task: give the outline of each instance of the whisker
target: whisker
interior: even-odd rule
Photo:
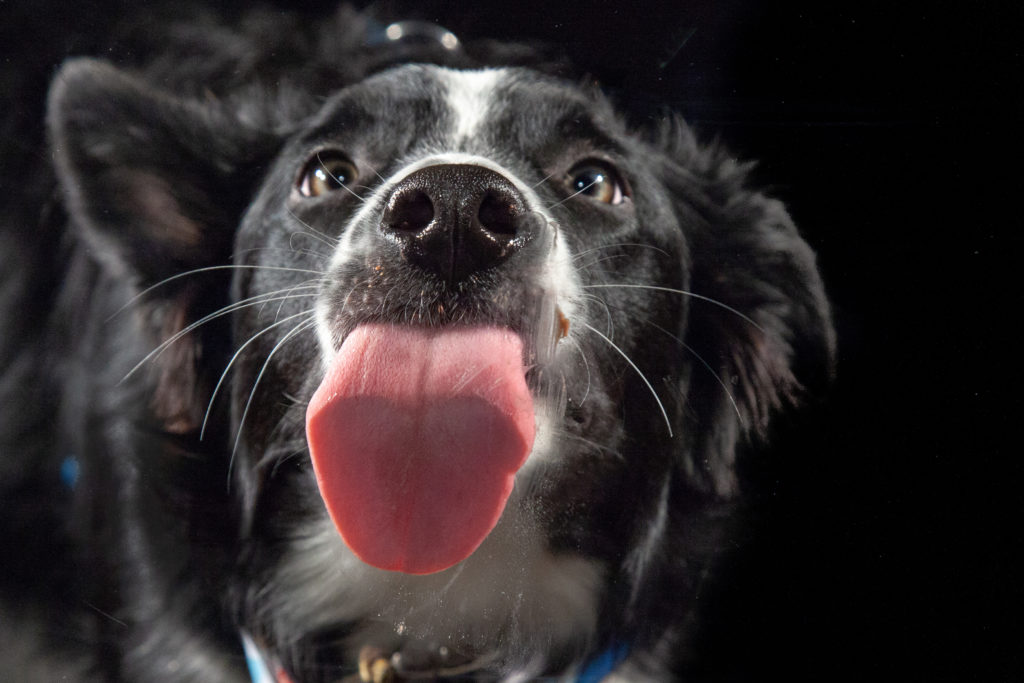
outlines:
[[[311,236],[319,238],[326,244],[333,249],[338,244],[339,240],[331,237],[325,233],[317,229],[302,219],[292,211],[290,207],[285,207],[291,217],[297,221],[311,233]]]
[[[224,381],[232,366],[246,347],[263,335],[277,327],[284,324],[293,319],[304,315],[309,316],[314,315],[313,310],[309,310],[291,315],[281,320],[269,325],[253,335],[238,348],[228,363],[218,380],[211,395],[200,431],[200,441],[204,438],[205,432],[215,399]]]
[[[575,345],[584,364],[587,378],[587,384],[583,396],[578,403],[578,407],[581,407],[585,402],[589,395],[589,392],[591,388],[591,373],[589,364],[582,346],[579,341],[570,337],[565,338]]]
[[[324,271],[319,271],[279,266],[224,264],[225,265],[210,266],[182,272],[164,279],[148,287],[132,297],[120,308],[107,318],[107,323],[137,301],[156,289],[177,279],[206,272],[222,270],[251,269],[303,273],[316,275],[322,277],[326,275]]]
[[[279,247],[254,247],[239,251],[239,255],[246,254],[251,254],[259,252],[276,252],[288,255],[297,254],[309,256],[319,259],[328,259],[329,255],[307,248],[297,248],[290,245],[289,248]],[[296,233],[292,235],[292,239],[297,236],[310,237],[315,236],[304,233]]]
[[[576,440],[597,450],[614,456],[621,460],[625,460],[622,454],[618,451],[598,442],[576,434],[573,434],[563,429],[558,429],[559,438]]]
[[[604,308],[606,316],[606,326],[607,334],[612,335],[613,323],[612,319],[611,308],[607,302],[601,297],[591,294],[584,294],[582,298],[589,300],[596,301]]]
[[[557,173],[553,172],[543,178],[538,182],[531,186],[531,189],[536,188],[554,176]]]
[[[173,344],[196,329],[215,319],[232,313],[250,306],[261,305],[274,301],[313,296],[313,293],[305,294],[289,294],[296,289],[319,289],[320,284],[310,284],[308,285],[298,285],[287,290],[283,289],[255,296],[230,304],[202,317],[171,336],[151,351],[126,373],[120,381],[124,382],[128,379],[144,365],[160,355]],[[283,296],[276,296],[283,292],[290,292]]]
[[[642,289],[680,294],[704,301],[720,307],[736,315],[752,325],[760,331],[765,332],[764,328],[748,316],[736,309],[722,302],[712,298],[692,292],[684,290],[651,285],[633,284],[594,284],[582,286],[584,289],[605,288],[629,288]]]
[[[228,474],[229,483],[234,460],[241,437],[246,419],[258,386],[274,355],[291,338],[315,325],[315,315],[310,310],[303,313],[311,317],[306,320],[300,322],[281,338],[268,355],[255,379],[239,421],[236,436],[229,463]]]
[[[626,258],[627,254],[612,254],[610,255],[606,255],[595,259],[587,263],[579,264],[575,267],[580,271],[584,271],[603,262],[612,260],[618,258]]]
[[[594,182],[592,182],[584,187],[556,203],[548,207],[549,210],[558,206],[562,204],[585,191],[597,183],[596,179]]]
[[[354,191],[337,176],[331,173],[324,164],[322,160],[319,151],[316,156],[322,167],[339,185],[341,187],[347,191],[361,202],[365,202],[366,200]]]
[[[669,437],[673,436],[670,420],[660,398],[647,378],[625,352],[608,337],[585,322],[581,322],[582,325],[597,335],[607,343],[624,358],[624,359],[633,369],[648,388],[655,400],[664,418],[668,431]]]
[[[293,295],[293,291],[300,289],[316,288],[318,291],[321,286],[320,282],[313,284],[303,284],[297,285],[289,290],[287,295],[281,297],[281,300],[274,317],[275,321],[279,319],[283,309],[283,307],[288,300],[294,298],[301,298],[310,295],[308,294]]]
[[[319,234],[302,231],[290,234],[289,241],[289,252],[299,254],[311,256],[320,259],[328,259],[331,254],[326,254],[307,248],[300,249],[295,246],[295,240],[300,237],[307,238],[311,238],[320,242],[332,249],[336,246],[337,242],[332,243],[326,240]],[[278,251],[286,251],[279,248]]]
[[[387,179],[382,176],[377,170],[377,169],[367,164],[366,165],[382,182],[386,183]]]
[[[667,335],[675,341],[698,360],[711,374],[718,382],[725,392],[741,424],[745,426],[745,422],[737,403],[730,389],[721,377],[707,361],[694,349],[674,334],[655,323],[647,319],[645,322]]]
[[[638,243],[617,243],[615,244],[605,245],[591,248],[581,251],[573,256],[574,261],[585,255],[590,253],[607,249],[627,247],[634,247],[651,249],[660,253],[666,256],[671,256],[668,252],[660,248],[650,244]]]
[[[258,468],[263,469],[272,464],[269,476],[272,478],[275,477],[280,466],[297,457],[304,456],[308,453],[306,441],[304,439],[300,442],[296,442],[292,448],[287,449],[287,452],[282,455],[279,451],[285,449],[277,449],[277,451],[265,454],[257,464]]]
[[[364,279],[352,285],[342,301],[338,310],[342,312],[347,311],[351,297],[359,291],[371,281],[368,279]]]

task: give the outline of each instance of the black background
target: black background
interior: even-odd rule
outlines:
[[[1021,410],[1019,333],[1005,333],[1021,314],[1020,255],[1022,176],[1020,168],[1022,6],[1012,3],[923,4],[920,8],[837,2],[767,3],[739,0],[664,3],[582,2],[390,3],[441,23],[460,35],[542,40],[557,43],[604,82],[609,93],[642,114],[666,103],[682,112],[705,140],[717,135],[741,156],[761,161],[754,176],[785,202],[818,255],[834,306],[840,344],[837,380],[823,400],[779,422],[771,452],[750,465],[752,522],[743,544],[722,568],[716,588],[700,596],[710,623],[701,640],[700,672],[709,680],[792,679],[1010,680],[1020,674],[1020,577],[1009,560],[1021,550],[1021,528],[1014,513],[1019,504],[1021,447],[1015,442]],[[118,13],[140,11],[130,2],[14,3],[0,1],[4,137],[24,152],[33,146],[47,79],[63,55],[94,50]],[[289,5],[316,16],[331,4],[299,1]]]

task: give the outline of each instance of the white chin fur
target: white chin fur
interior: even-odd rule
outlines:
[[[404,642],[448,647],[451,651],[484,655],[499,646],[505,653],[585,647],[595,632],[602,570],[598,563],[571,555],[554,555],[545,548],[544,537],[523,505],[515,491],[498,526],[470,557],[450,569],[431,575],[415,576],[373,568],[354,557],[325,513],[317,523],[296,530],[287,558],[278,571],[267,606],[288,634],[303,633],[336,624],[360,622],[360,628],[347,643],[353,659],[361,646],[368,644],[400,650]]]

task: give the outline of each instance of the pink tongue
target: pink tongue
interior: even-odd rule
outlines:
[[[437,330],[375,324],[360,326],[346,339],[307,408],[307,437],[321,494],[341,536],[358,558],[375,567],[422,575],[446,569],[471,555],[497,523],[513,487],[513,478],[533,447],[534,425],[532,399],[525,383],[521,339],[509,330],[487,327]]]

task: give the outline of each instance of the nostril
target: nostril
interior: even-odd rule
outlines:
[[[479,207],[477,214],[478,221],[483,228],[492,233],[509,236],[514,236],[516,232],[516,224],[519,211],[516,203],[489,190],[485,195]]]
[[[471,164],[433,164],[414,170],[396,183],[388,198],[378,226],[389,250],[396,246],[403,260],[435,275],[450,284],[466,280],[474,273],[494,268],[521,250],[534,236],[534,223],[527,199],[509,178],[491,169]]]
[[[418,190],[403,193],[393,199],[386,216],[386,222],[389,228],[396,231],[411,232],[421,232],[434,220],[435,210],[433,202],[425,192]]]

